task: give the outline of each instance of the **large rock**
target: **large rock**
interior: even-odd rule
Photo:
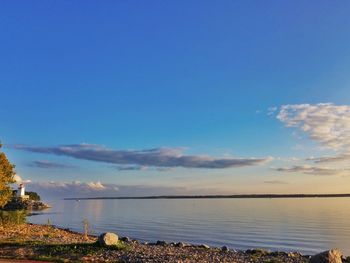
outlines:
[[[340,250],[336,249],[332,249],[332,250],[325,251],[321,253],[315,255],[311,257],[310,262],[311,263],[342,263],[342,253]]]
[[[117,245],[118,243],[118,237],[117,235],[113,233],[107,232],[108,233],[104,233],[99,236],[98,240],[100,244],[100,245],[107,246]]]
[[[221,251],[224,252],[228,252],[229,250],[230,249],[226,246],[222,246]]]

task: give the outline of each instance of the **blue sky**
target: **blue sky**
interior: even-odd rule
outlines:
[[[285,163],[288,158],[304,158],[347,154],[348,126],[339,127],[346,135],[339,150],[301,127],[287,128],[290,119],[276,119],[283,105],[333,103],[326,111],[326,118],[342,105],[350,105],[350,92],[348,72],[350,65],[349,2],[309,1],[272,2],[246,1],[146,1],[105,1],[101,4],[94,1],[23,1],[19,3],[3,1],[0,10],[0,99],[0,138],[7,146],[5,151],[17,166],[17,172],[21,177],[34,183],[52,181],[66,183],[79,180],[82,184],[92,182],[121,186],[154,187],[154,193],[180,187],[178,191],[219,193],[345,191],[348,184],[346,163],[340,176],[319,176],[297,169],[287,173],[277,168],[292,168],[306,163]],[[82,143],[103,146],[112,150],[141,150],[159,148],[182,148],[180,155],[199,156],[206,155],[213,158],[274,159],[258,165],[218,169],[174,167],[160,171],[157,166],[142,165],[141,169],[121,169],[126,168],[140,168],[139,163],[127,163],[128,167],[120,167],[120,163],[99,162],[63,155],[20,150],[12,146],[20,144],[32,147],[56,147],[62,145],[78,145]],[[321,169],[333,169],[337,164],[331,163]],[[348,114],[346,110],[336,117],[347,118]],[[273,114],[268,114],[270,107],[277,107]],[[75,189],[73,194],[81,194]]]

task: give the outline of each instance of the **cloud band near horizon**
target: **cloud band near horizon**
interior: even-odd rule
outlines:
[[[88,144],[73,144],[71,145],[64,145],[49,147],[37,147],[25,145],[15,145],[9,146],[12,148],[29,152],[65,156],[71,157],[77,159],[94,161],[122,165],[133,165],[171,168],[175,167],[190,168],[197,168],[220,169],[238,167],[253,166],[263,164],[272,159],[271,157],[261,158],[215,158],[207,156],[197,155],[183,155],[183,149],[177,148],[158,148],[142,150],[113,150],[100,145]]]

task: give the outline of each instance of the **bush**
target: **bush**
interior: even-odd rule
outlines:
[[[27,215],[26,211],[22,210],[17,210],[13,211],[0,211],[0,225],[4,226],[5,225],[17,225],[24,224],[26,221],[26,215]]]
[[[13,165],[9,162],[5,153],[1,152],[0,153],[0,208],[4,207],[8,201],[12,198],[12,189],[10,185],[11,184],[15,182],[14,177],[15,174],[14,169],[14,165]],[[2,146],[0,142],[0,144],[0,149]]]
[[[40,201],[41,199],[39,195],[35,192],[27,192],[26,190],[25,194],[28,195],[29,195],[29,199],[35,201]]]

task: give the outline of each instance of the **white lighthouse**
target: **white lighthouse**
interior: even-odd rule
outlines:
[[[21,183],[18,188],[17,193],[17,197],[24,199],[28,199],[30,197],[27,195],[25,195],[25,187],[23,183]]]

